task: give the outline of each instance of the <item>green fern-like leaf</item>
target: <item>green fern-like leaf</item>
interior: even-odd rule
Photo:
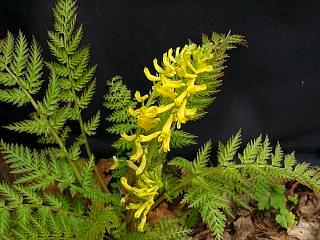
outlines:
[[[236,153],[240,146],[241,142],[241,132],[239,131],[236,135],[231,137],[228,141],[226,145],[222,144],[224,143],[219,143],[218,150],[218,160],[219,164],[223,166],[227,166],[234,163],[232,161]]]

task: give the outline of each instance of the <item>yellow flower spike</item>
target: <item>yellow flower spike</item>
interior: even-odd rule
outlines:
[[[174,101],[177,106],[180,106],[187,95],[188,93],[188,91],[185,91],[181,93]]]
[[[127,159],[127,163],[129,167],[135,171],[138,169],[138,165],[137,167],[132,161],[128,160]]]
[[[136,139],[136,134],[130,135],[125,134],[127,133],[122,133],[120,134],[121,138],[122,138],[127,141],[130,142]]]
[[[184,99],[177,113],[177,128],[180,129],[181,127],[181,123],[185,123],[187,119],[186,119],[185,115],[186,105],[186,100]]]
[[[163,113],[169,110],[176,105],[174,104],[176,103],[173,103],[165,105],[164,106],[162,105],[158,107],[157,108],[158,115],[159,114]]]
[[[135,152],[132,156],[131,154],[130,160],[135,161],[136,161],[141,158],[141,157],[143,154],[143,149],[140,143],[141,142],[136,142],[135,145]]]
[[[114,170],[114,169],[118,168],[119,164],[119,161],[117,157],[115,156],[113,156],[113,163],[109,168],[110,170]]]
[[[153,61],[153,64],[157,72],[162,73],[164,72],[164,69],[159,66],[156,57]]]
[[[152,82],[160,80],[160,78],[161,77],[152,75],[147,67],[144,68],[144,73],[148,80],[149,79],[150,81],[154,81]]]
[[[137,139],[139,142],[147,142],[152,140],[157,137],[158,137],[161,132],[162,131],[159,131],[155,132],[149,135],[139,135]]]
[[[135,97],[137,101],[142,103],[149,97],[148,94],[147,94],[143,96],[142,97],[139,91],[136,91],[135,93]]]
[[[152,89],[158,93],[160,95],[164,97],[167,97],[172,99],[176,97],[177,94],[174,91],[174,90],[167,87],[165,87],[159,84],[158,84],[154,86],[153,87]]]
[[[139,168],[136,170],[136,175],[140,175],[144,170],[146,166],[147,158],[146,160],[146,156],[147,155],[143,154]]]
[[[131,191],[133,190],[133,186],[132,188],[127,182],[127,178],[125,177],[121,177],[120,181],[122,185],[126,190]]]
[[[175,69],[170,63],[166,52],[165,54],[164,52],[163,57],[163,62],[164,66],[172,70],[176,70]]]
[[[173,54],[173,50],[171,47],[168,52],[168,57],[172,62],[176,63],[176,61],[172,54]]]
[[[170,88],[179,88],[185,86],[185,85],[182,80],[171,80],[167,78],[163,75],[161,75],[161,79],[163,86]]]

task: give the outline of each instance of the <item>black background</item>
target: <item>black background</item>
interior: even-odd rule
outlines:
[[[225,140],[241,128],[245,140],[261,134],[268,134],[274,144],[278,139],[286,151],[295,150],[300,160],[309,161],[316,164],[320,154],[320,20],[320,0],[248,0],[244,1],[234,0],[187,0],[181,1],[173,0],[163,1],[141,0],[135,1],[79,0],[78,21],[84,25],[85,35],[83,44],[91,46],[91,64],[98,63],[97,78],[97,93],[85,117],[88,117],[102,107],[102,98],[106,91],[105,81],[116,75],[121,75],[133,91],[140,89],[147,90],[150,84],[143,74],[143,66],[151,67],[153,58],[158,57],[169,48],[184,45],[189,39],[199,43],[202,33],[209,34],[213,31],[226,33],[230,30],[234,33],[244,35],[249,43],[249,48],[242,48],[232,51],[223,81],[222,91],[216,95],[216,103],[209,108],[210,113],[201,120],[186,126],[187,130],[199,136],[199,144],[211,138],[216,144],[218,140]],[[45,58],[50,59],[46,42],[47,36],[46,29],[52,29],[52,8],[55,1],[31,0],[0,0],[0,38],[5,36],[7,29],[16,34],[19,28],[29,37],[34,34],[42,46]],[[102,119],[100,130],[96,137],[91,140],[92,146],[97,155],[101,157],[112,154],[112,150],[109,146],[113,139],[105,130],[107,123]],[[27,110],[13,108],[6,104],[0,104],[0,123],[4,124],[21,119],[26,115]],[[18,136],[1,129],[0,136],[8,140],[18,140],[31,142],[27,135]],[[197,145],[183,152],[188,156],[193,156]],[[108,114],[103,109],[103,118]]]

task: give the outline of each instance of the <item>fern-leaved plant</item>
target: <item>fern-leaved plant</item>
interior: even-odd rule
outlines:
[[[108,180],[97,164],[87,138],[96,134],[100,121],[100,111],[87,120],[83,118],[83,113],[90,103],[94,95],[96,83],[94,75],[97,66],[89,66],[89,48],[81,45],[84,28],[76,23],[76,0],[57,0],[54,10],[54,28],[48,32],[48,45],[54,60],[44,62],[39,44],[34,37],[29,42],[22,32],[15,36],[9,32],[0,45],[0,101],[19,107],[31,106],[33,110],[26,119],[5,126],[8,130],[35,135],[41,147],[34,149],[27,145],[0,142],[1,150],[16,179],[14,184],[0,183],[0,239],[135,239],[140,240],[163,239],[191,239],[192,228],[199,221],[203,221],[212,232],[216,239],[222,239],[228,217],[233,217],[232,202],[249,209],[253,207],[243,199],[244,194],[257,202],[259,210],[274,208],[279,210],[276,220],[286,227],[294,223],[294,218],[285,207],[286,201],[283,184],[288,181],[297,181],[313,190],[318,195],[320,191],[320,176],[318,170],[310,168],[306,163],[297,163],[293,154],[285,155],[278,144],[273,151],[268,137],[259,137],[249,142],[241,152],[241,139],[240,131],[226,142],[218,144],[217,163],[214,167],[211,160],[212,142],[208,141],[198,152],[193,161],[178,156],[168,158],[167,153],[174,149],[186,147],[196,143],[197,136],[182,130],[185,123],[204,117],[208,107],[213,103],[215,94],[219,88],[229,50],[247,44],[241,35],[213,33],[210,37],[204,35],[200,45],[190,42],[180,48],[170,49],[163,54],[161,61],[153,60],[154,71],[144,67],[144,74],[152,86],[147,95],[137,91],[133,96],[120,77],[115,77],[107,82],[108,91],[103,105],[109,110],[106,120],[110,123],[106,132],[120,136],[113,144],[115,154],[107,169],[112,171],[112,181]],[[182,205],[189,209],[151,222],[148,215],[164,201]],[[74,137],[71,126],[77,123],[80,132]],[[44,72],[48,72],[48,79],[44,81]]]

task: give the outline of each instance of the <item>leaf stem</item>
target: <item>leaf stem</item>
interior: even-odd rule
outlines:
[[[67,150],[63,143],[63,142],[59,136],[58,135],[56,131],[51,125],[46,115],[45,117],[42,112],[39,110],[39,106],[38,105],[33,98],[25,88],[23,88],[19,78],[12,72],[8,66],[5,67],[6,70],[14,79],[27,97],[29,98],[32,105],[39,115],[43,116],[51,133],[59,146],[61,150],[67,153]],[[79,182],[80,181],[81,183],[81,179],[82,179],[79,171],[77,167],[73,161],[69,159],[68,160],[68,161],[72,168]]]

